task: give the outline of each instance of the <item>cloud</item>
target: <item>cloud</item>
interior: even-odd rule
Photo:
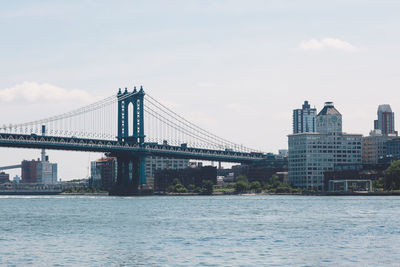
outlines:
[[[86,103],[93,102],[98,99],[88,94],[86,91],[75,89],[69,90],[58,87],[48,83],[25,82],[18,84],[13,87],[0,90],[0,102],[28,101],[29,102],[45,101],[58,102],[66,102],[77,101]]]
[[[358,50],[357,48],[348,42],[339,39],[331,38],[324,38],[320,39],[311,39],[306,41],[302,41],[299,45],[299,48],[305,50],[328,50],[326,49],[339,50],[352,52]]]

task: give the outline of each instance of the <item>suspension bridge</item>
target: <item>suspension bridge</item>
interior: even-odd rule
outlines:
[[[146,184],[145,161],[147,156],[156,156],[174,158],[183,158],[210,161],[240,163],[248,163],[264,159],[264,154],[262,152],[231,142],[208,131],[187,120],[145,92],[142,85],[138,91],[135,86],[131,93],[126,87],[124,91],[119,90],[117,94],[106,98],[84,107],[62,114],[30,122],[0,126],[0,147],[46,149],[78,151],[102,152],[117,158],[117,180],[115,186],[115,194],[124,195],[135,193],[140,186]]]

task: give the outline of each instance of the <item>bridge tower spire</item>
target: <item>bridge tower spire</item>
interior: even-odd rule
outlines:
[[[118,102],[118,135],[117,137],[120,142],[126,142],[130,144],[138,144],[142,145],[145,141],[144,126],[144,99],[145,93],[142,86],[141,86],[139,91],[137,91],[135,86],[133,92],[129,93],[126,87],[124,93],[121,93],[121,88],[117,94]],[[129,116],[131,115],[133,117],[133,121],[132,125],[129,125]],[[132,104],[133,108],[133,113],[129,114],[129,105]],[[132,135],[129,134],[129,130],[130,126],[132,129]]]

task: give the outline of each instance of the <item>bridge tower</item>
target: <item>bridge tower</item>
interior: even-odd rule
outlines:
[[[118,103],[118,133],[117,137],[118,141],[124,144],[134,144],[140,146],[144,144],[145,137],[144,130],[144,99],[145,93],[141,85],[140,90],[137,90],[135,86],[133,92],[128,92],[127,87],[123,93],[120,88],[117,95]],[[146,184],[145,165],[145,155],[133,155],[130,153],[117,153],[117,188],[120,188],[116,194],[131,194],[136,192],[139,186]],[[129,115],[129,107],[131,104],[133,108],[133,112]],[[130,126],[129,119],[132,115],[132,122]]]
[[[132,144],[143,144],[145,136],[144,133],[144,95],[145,95],[142,85],[139,91],[137,91],[135,86],[133,92],[129,93],[127,89],[122,93],[120,88],[117,96],[118,100],[118,140],[124,142]],[[129,105],[132,104],[133,108],[133,112],[131,115],[133,118],[133,125],[129,125]],[[133,128],[132,135],[129,134],[129,127]]]

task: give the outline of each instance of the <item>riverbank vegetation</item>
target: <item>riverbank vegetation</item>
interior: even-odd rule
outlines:
[[[244,193],[301,193],[301,190],[296,188],[291,187],[290,185],[280,180],[278,176],[274,175],[271,178],[269,183],[265,183],[263,184],[258,181],[249,182],[246,176],[238,176],[236,180],[235,187],[235,193],[241,194]]]
[[[104,190],[87,187],[73,187],[71,188],[66,189],[61,193],[79,194],[96,193],[108,193],[108,192]]]
[[[177,193],[181,194],[186,193],[194,193],[206,195],[212,195],[214,190],[214,185],[212,181],[208,180],[204,180],[202,183],[201,187],[195,187],[195,185],[191,184],[189,184],[186,188],[178,179],[174,179],[172,185],[169,186],[167,190],[168,193]]]
[[[375,192],[390,193],[396,194],[400,193],[400,160],[396,160],[398,161],[393,161],[389,167],[384,171],[383,172],[383,176],[378,179],[374,180],[373,181],[373,189]]]
[[[400,190],[400,160],[396,160],[398,161],[393,161],[389,167],[384,171],[384,176],[382,180],[381,181],[383,188],[388,191],[399,190]]]
[[[200,194],[204,195],[221,194],[247,194],[251,193],[258,194],[268,193],[287,194],[298,194],[303,191],[300,189],[291,187],[290,185],[280,180],[278,176],[274,175],[271,178],[269,183],[262,183],[258,181],[254,181],[250,182],[246,176],[238,176],[235,183],[226,184],[222,185],[214,185],[211,180],[204,180],[201,187],[197,187],[192,184],[190,184],[185,187],[178,179],[174,179],[171,185],[167,189],[167,193],[172,194]]]

